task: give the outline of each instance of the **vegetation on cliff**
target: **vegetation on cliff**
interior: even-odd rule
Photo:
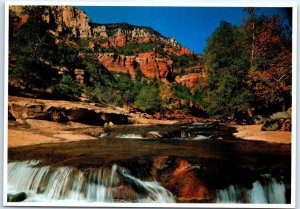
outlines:
[[[84,31],[91,36],[76,36],[76,29],[66,27],[57,32],[58,23],[44,17],[47,7],[39,6],[24,7],[21,16],[10,10],[9,63],[9,69],[10,83],[29,90],[38,88],[52,93],[52,96],[74,100],[84,97],[88,100],[120,106],[134,107],[149,113],[163,112],[179,110],[184,113],[189,112],[192,104],[197,104],[198,110],[203,110],[211,116],[221,116],[221,117],[246,115],[246,111],[252,109],[259,111],[284,109],[290,106],[291,98],[291,35],[290,27],[277,16],[257,16],[252,8],[248,9],[250,18],[243,20],[243,26],[238,27],[223,21],[209,39],[204,53],[205,82],[189,88],[183,84],[174,82],[174,76],[171,71],[162,73],[168,75],[169,83],[164,82],[162,75],[155,75],[155,79],[147,77],[138,62],[132,61],[134,76],[121,72],[116,73],[108,70],[97,57],[97,53],[114,53],[111,57],[112,61],[118,60],[125,70],[127,66],[127,56],[144,54],[143,62],[162,58],[171,59],[169,64],[156,62],[151,64],[162,65],[178,69],[191,69],[195,66],[202,65],[202,58],[196,55],[179,51],[184,50],[175,42],[171,42],[152,29],[145,27],[138,27],[127,24],[117,24],[101,25],[89,23],[85,30],[97,30],[102,36],[97,37],[89,31]],[[139,38],[141,34],[148,34],[141,41]],[[123,36],[130,33],[139,33],[129,37]],[[182,75],[189,71],[180,71]],[[27,17],[26,22],[21,17]],[[122,42],[117,43],[120,37]],[[120,55],[125,56],[121,60]]]

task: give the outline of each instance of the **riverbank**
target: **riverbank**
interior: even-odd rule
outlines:
[[[26,119],[26,124],[19,124],[18,122],[10,120],[8,124],[8,148],[18,147],[41,144],[56,143],[63,143],[87,140],[94,140],[105,133],[105,127],[101,126],[93,126],[74,122],[60,123],[52,121],[30,119]],[[232,136],[243,140],[260,141],[264,141],[270,143],[278,143],[291,144],[291,132],[283,131],[260,131],[261,125],[242,125],[234,127],[237,131]],[[141,120],[141,123],[124,126],[124,129],[129,128],[138,129],[138,127],[143,128],[152,125],[173,125],[181,121],[172,121],[166,120],[166,121],[142,118],[137,118],[137,120]],[[108,128],[111,130],[123,128],[121,124],[120,126],[113,126]]]
[[[239,125],[233,127],[236,128],[237,132],[233,134],[235,137],[240,138],[246,140],[263,141],[271,143],[280,143],[291,144],[291,132],[287,131],[261,131],[261,125]]]
[[[74,122],[62,123],[52,121],[29,119],[27,119],[25,124],[20,124],[15,121],[8,121],[8,148],[19,147],[42,144],[55,143],[63,143],[79,141],[86,140],[94,140],[102,134],[105,133],[105,127],[101,126],[97,126],[87,125],[79,123]],[[128,125],[134,127],[143,127],[151,125],[170,125],[174,124],[179,121],[159,121],[154,119],[136,118],[135,119],[142,122],[138,124]],[[109,127],[109,129],[114,129],[121,126],[113,125],[115,126]]]
[[[48,143],[58,143],[71,142],[85,140],[92,140],[97,138],[104,130],[106,126],[115,127],[122,124],[139,126],[137,125],[157,125],[174,124],[178,122],[177,120],[159,120],[144,113],[132,113],[123,108],[118,108],[95,103],[77,102],[71,101],[38,99],[15,96],[9,96],[8,104],[9,108],[8,133],[8,148]]]
[[[148,130],[148,132],[157,132],[159,126],[163,126],[179,124],[190,124],[194,121],[200,121],[205,124],[210,122],[200,118],[187,118],[174,120],[166,119],[159,119],[145,113],[137,112],[132,112],[123,108],[117,108],[91,103],[56,100],[35,99],[15,96],[9,96],[8,148],[48,143],[58,143],[71,142],[85,140],[92,140],[97,139],[100,135],[104,133],[106,128],[109,127],[113,133],[115,129],[142,127],[155,127],[154,130]],[[235,137],[246,140],[263,141],[273,143],[280,143],[291,144],[291,132],[283,131],[261,131],[261,125],[239,125],[232,128],[228,127],[226,139]],[[189,134],[183,129],[178,137],[187,137]],[[155,133],[156,137],[165,137],[166,135],[159,133]],[[129,130],[125,130],[126,134],[132,134]]]

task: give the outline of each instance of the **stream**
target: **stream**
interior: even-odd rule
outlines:
[[[201,124],[193,125],[158,127],[157,126],[132,128],[110,129],[96,140],[73,142],[61,144],[44,144],[8,149],[8,155],[9,161],[7,175],[8,198],[20,193],[25,193],[27,197],[23,198],[25,202],[100,202],[168,203],[181,202],[222,203],[290,203],[291,153],[291,145],[241,140],[230,137],[229,130],[225,127],[208,127]],[[149,137],[152,133],[157,137]]]

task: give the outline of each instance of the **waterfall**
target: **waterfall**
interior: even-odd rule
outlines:
[[[25,192],[27,196],[26,202],[63,201],[107,202],[175,202],[175,201],[171,193],[164,188],[157,182],[145,182],[128,174],[123,171],[122,175],[131,181],[135,185],[141,185],[148,192],[141,195],[132,190],[130,185],[125,186],[117,172],[118,166],[114,165],[110,168],[87,169],[83,171],[70,167],[61,167],[39,166],[40,161],[25,161],[21,162],[12,162],[8,164],[8,182],[7,182],[9,194],[15,194],[21,192]],[[131,194],[126,196],[127,192]],[[122,194],[121,197],[116,194]]]
[[[274,204],[286,204],[285,191],[285,186],[282,181],[277,180],[269,174],[260,176],[263,178],[259,181],[255,181],[252,185],[252,189],[248,189],[236,186],[237,185],[232,185],[222,190],[218,190],[216,193],[216,203],[251,203],[258,204],[256,203],[265,204],[271,203]]]
[[[223,190],[221,190],[216,194],[217,198],[216,202],[221,203],[236,203],[240,202],[238,200],[239,198],[237,196],[237,190],[234,185],[230,185],[229,187]]]
[[[171,192],[170,192],[161,186],[160,185],[158,182],[146,182],[132,176],[128,174],[122,169],[121,168],[120,172],[122,176],[128,179],[127,181],[134,182],[134,185],[140,189],[138,190],[140,190],[147,194],[146,198],[140,199],[139,202],[155,202],[159,203],[162,202],[167,203],[171,203],[175,202],[175,200]]]
[[[285,186],[281,181],[277,182],[275,178],[273,178],[268,174],[261,176],[263,177],[264,185],[261,184],[261,182],[257,181],[253,183],[253,188],[251,192],[251,203],[276,203],[274,204],[286,203],[285,192]]]

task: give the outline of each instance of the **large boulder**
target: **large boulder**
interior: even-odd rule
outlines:
[[[280,129],[281,125],[280,127],[280,121],[278,120],[267,120],[262,126],[261,130],[264,131],[275,131],[279,129]]]
[[[158,156],[153,158],[152,163],[152,167],[150,173],[157,179],[161,182],[163,186],[164,186],[176,196],[178,201],[182,201],[183,202],[187,201],[192,202],[202,202],[207,200],[212,199],[212,194],[210,194],[205,184],[201,179],[199,173],[201,167],[192,165],[186,160],[174,157],[166,156]]]

